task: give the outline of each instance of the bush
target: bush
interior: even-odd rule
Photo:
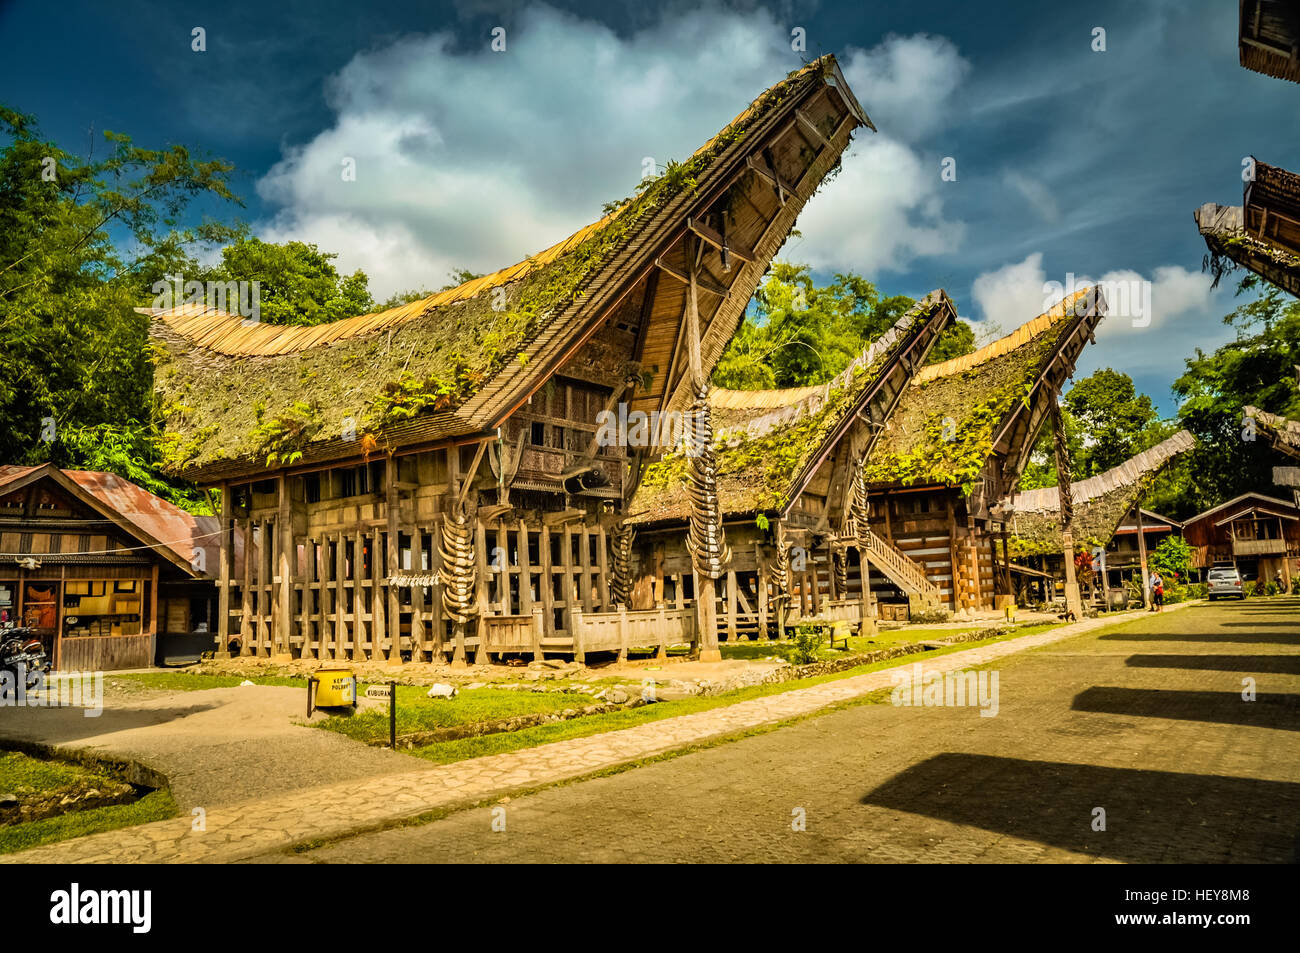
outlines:
[[[1169,605],[1176,604],[1187,600],[1191,598],[1189,594],[1189,587],[1174,583],[1164,586],[1164,604]]]
[[[801,623],[796,626],[791,644],[786,650],[786,657],[793,664],[799,665],[811,663],[817,661],[819,648],[825,640],[824,627],[818,623]]]
[[[1264,594],[1267,596],[1273,596],[1278,595],[1281,591],[1281,587],[1275,580],[1269,580],[1265,586]]]

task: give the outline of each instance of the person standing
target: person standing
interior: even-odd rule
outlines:
[[[1152,598],[1152,611],[1159,612],[1163,611],[1164,592],[1163,585],[1163,580],[1158,571],[1153,570],[1150,579],[1150,586]]]

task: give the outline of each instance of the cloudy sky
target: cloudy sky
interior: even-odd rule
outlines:
[[[602,203],[631,193],[646,164],[685,158],[760,92],[809,57],[832,51],[879,133],[860,130],[839,176],[809,204],[781,258],[810,264],[821,278],[851,268],[886,291],[914,296],[943,286],[985,337],[1009,330],[1043,310],[1045,289],[1096,278],[1137,290],[1127,311],[1107,319],[1078,373],[1109,365],[1129,373],[1170,414],[1175,407],[1168,387],[1196,346],[1210,350],[1232,335],[1220,320],[1235,304],[1231,285],[1211,290],[1191,212],[1204,201],[1239,204],[1244,155],[1291,167],[1300,164],[1299,88],[1242,70],[1237,63],[1236,4],[1213,0],[1127,0],[1091,3],[854,2],[850,3],[459,2],[176,3],[50,4],[18,1],[0,5],[0,99],[38,117],[46,134],[76,152],[107,127],[148,146],[179,142],[235,161],[246,220],[267,240],[302,239],[339,253],[343,269],[364,268],[378,298],[398,289],[442,286],[453,267],[489,271],[514,262],[599,217]],[[806,53],[791,49],[795,30],[806,36]],[[203,28],[206,50],[194,51],[194,28]],[[351,159],[355,182],[340,174]]]

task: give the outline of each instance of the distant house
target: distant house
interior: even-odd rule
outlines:
[[[1188,519],[1183,528],[1184,539],[1195,549],[1194,565],[1205,570],[1218,564],[1235,566],[1244,579],[1280,580],[1289,588],[1291,580],[1300,570],[1297,560],[1300,555],[1300,508],[1292,502],[1258,493],[1247,493]]]
[[[173,655],[193,655],[212,648],[219,524],[216,518],[191,515],[115,474],[61,469],[49,464],[31,467],[0,466],[0,626],[29,626],[38,632],[57,670],[88,671],[146,667]]]
[[[1140,524],[1148,553],[1181,527],[1178,522],[1138,507],[1154,479],[1175,457],[1192,449],[1195,442],[1190,432],[1181,431],[1106,472],[1071,484],[1072,519],[1071,532],[1077,549],[1090,552],[1103,547],[1106,554],[1106,579],[1095,578],[1094,588],[1102,589],[1121,586],[1141,564],[1138,528]],[[1064,579],[1062,529],[1060,523],[1060,494],[1056,487],[1020,491],[1004,504],[1012,535],[1010,554],[1017,562],[1010,568],[1031,580]]]

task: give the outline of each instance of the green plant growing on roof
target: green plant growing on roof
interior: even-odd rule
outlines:
[[[257,446],[259,454],[266,453],[266,466],[291,465],[302,458],[302,450],[321,428],[319,408],[315,403],[296,401],[282,414],[259,423],[250,436]]]

